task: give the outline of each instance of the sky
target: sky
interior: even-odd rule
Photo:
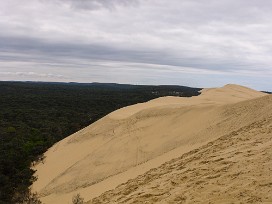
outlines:
[[[198,87],[216,87],[231,83],[243,85],[259,90],[272,91],[272,1],[264,0],[102,0],[1,0],[0,8],[0,80],[31,81],[84,82],[108,82],[138,84],[171,84]]]

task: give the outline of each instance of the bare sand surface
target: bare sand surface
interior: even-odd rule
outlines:
[[[38,179],[33,185],[33,192],[37,191],[43,203],[71,203],[72,196],[79,192],[87,201],[128,181],[135,178],[153,168],[157,168],[162,164],[193,150],[200,148],[208,143],[247,126],[262,118],[262,111],[266,113],[262,106],[257,104],[256,114],[242,105],[237,104],[248,103],[267,95],[238,85],[227,85],[221,88],[203,89],[201,95],[189,98],[171,97],[165,97],[120,109],[116,111],[78,132],[57,143],[45,153],[45,161],[35,166]],[[109,202],[106,198],[105,202]]]
[[[113,190],[106,192],[100,196],[89,201],[88,204],[109,203],[123,203],[128,204],[132,203],[137,204],[144,203],[148,204],[155,203],[215,203],[272,203],[272,176],[271,172],[272,168],[272,94],[253,101],[240,103],[234,106],[229,106],[226,110],[226,115],[234,111],[238,114],[243,114],[252,119],[251,123],[229,133],[201,147],[184,154],[180,157],[165,163],[159,167],[153,169],[138,177],[118,186]]]
[[[135,114],[135,113],[151,108],[155,107],[168,106],[176,107],[185,106],[193,106],[198,105],[196,106],[207,105],[220,105],[224,104],[233,103],[258,97],[264,95],[264,94],[253,90],[246,87],[230,84],[228,84],[221,88],[214,88],[204,89],[200,91],[202,94],[196,97],[187,98],[185,97],[177,97],[171,96],[158,98],[150,101],[147,103],[142,103],[122,108],[109,114],[109,117],[117,119],[123,119]]]

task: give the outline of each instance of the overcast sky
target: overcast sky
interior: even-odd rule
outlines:
[[[272,91],[272,1],[266,0],[104,0],[1,0],[0,8],[0,80],[16,80],[80,82],[110,82],[140,84],[175,84],[199,87],[208,87],[221,86],[228,83],[235,83],[251,87],[260,90]]]

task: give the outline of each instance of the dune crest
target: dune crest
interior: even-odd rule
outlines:
[[[91,125],[57,143],[45,153],[46,158],[44,163],[40,163],[36,167],[38,179],[33,185],[33,191],[37,191],[44,203],[67,203],[75,193],[79,192],[88,200],[114,188],[118,185],[147,171],[191,151],[234,131],[238,130],[242,127],[250,125],[254,121],[260,119],[260,113],[268,110],[258,107],[258,114],[248,114],[240,103],[249,103],[257,98],[265,97],[266,94],[244,87],[236,85],[227,85],[221,88],[204,89],[199,96],[189,98],[171,97],[165,97],[152,100],[146,103],[138,104],[117,110]]]
[[[133,115],[141,111],[151,108],[165,106],[174,106],[175,108],[180,106],[207,105],[219,105],[237,102],[254,98],[263,96],[264,94],[260,92],[254,90],[243,86],[232,84],[228,84],[223,87],[219,88],[214,88],[204,89],[200,91],[201,95],[188,98],[184,97],[176,97],[172,96],[162,97],[155,99],[145,103],[141,103],[137,104],[117,110],[108,115],[111,119],[124,119]]]
[[[107,192],[96,198],[88,202],[88,204],[109,203],[122,203],[126,204],[135,203],[234,203],[272,203],[272,197],[271,191],[272,181],[271,169],[272,153],[272,96],[267,96],[257,100],[252,101],[249,103],[243,103],[236,106],[228,107],[237,111],[243,109],[251,110],[251,112],[242,112],[245,114],[258,115],[259,104],[266,108],[261,109],[262,116],[253,121],[249,124],[227,134],[205,145],[168,162],[155,169],[153,169],[138,177],[118,186],[117,188]]]

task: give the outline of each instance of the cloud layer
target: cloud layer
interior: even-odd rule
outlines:
[[[174,0],[170,1],[162,0],[30,0],[23,3],[19,0],[0,1],[0,80],[25,80],[26,76],[32,80],[49,80],[91,82],[93,81],[124,82],[124,76],[127,83],[161,84],[176,84],[196,86],[217,86],[226,83],[238,83],[260,89],[270,90],[271,83],[269,79],[272,75],[272,38],[272,2],[265,0],[223,0],[219,1],[213,0],[204,1],[196,0]],[[36,73],[39,75],[19,75],[11,73]],[[48,74],[59,76],[64,77],[47,77]]]

